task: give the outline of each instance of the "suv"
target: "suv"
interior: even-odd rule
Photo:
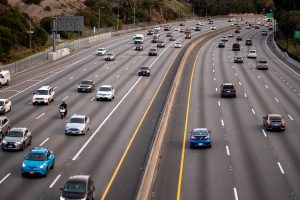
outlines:
[[[64,185],[64,186],[65,187],[61,188],[62,194],[60,197],[61,200],[70,199],[80,199],[91,200],[96,199],[95,194],[95,188],[94,183],[90,176],[91,175],[76,175],[69,177],[69,178]]]
[[[115,56],[113,52],[108,52],[107,54],[106,52],[104,59],[107,61],[113,61],[115,58]]]
[[[268,64],[267,60],[263,59],[258,59],[256,64],[256,68],[259,69],[264,69],[268,70]]]
[[[263,126],[264,126],[266,130],[279,130],[284,131],[285,129],[285,123],[284,119],[281,115],[277,114],[267,114],[267,115],[263,117]]]
[[[22,176],[28,175],[32,175],[36,174],[38,175],[47,176],[48,171],[49,169],[53,169],[55,164],[55,157],[53,152],[44,147],[35,147],[30,150],[30,152],[24,158],[22,165],[21,172]]]
[[[240,44],[238,43],[233,43],[232,47],[232,51],[240,51]]]
[[[50,104],[51,101],[54,101],[54,95],[55,93],[53,87],[49,86],[43,86],[37,90],[34,94],[34,95],[32,99],[32,103],[33,105],[37,104],[42,103]]]
[[[148,55],[151,56],[157,56],[157,49],[155,48],[151,48],[150,50],[149,48]]]
[[[245,45],[250,46],[252,46],[252,40],[251,39],[247,39],[245,42]]]
[[[102,56],[106,54],[106,49],[104,48],[98,48],[96,52],[96,55],[100,56],[101,54]]]
[[[223,83],[220,87],[221,89],[221,93],[220,91],[221,98],[226,97],[232,97],[236,98],[236,88],[233,83]]]
[[[6,135],[10,128],[10,121],[7,117],[3,116],[5,117],[0,117],[0,140],[2,140],[2,138]]]
[[[248,52],[247,57],[250,58],[256,58],[257,57],[256,54],[256,50],[248,50]]]
[[[198,129],[194,129],[191,131],[190,140],[190,148],[199,147],[211,147],[211,139],[210,135],[211,131],[206,128],[196,128]]]
[[[80,82],[79,83],[77,88],[78,92],[86,92],[84,91],[92,92],[95,88],[95,84],[93,80],[83,80]]]
[[[191,34],[190,33],[186,33],[185,35],[185,39],[191,39]]]
[[[30,131],[26,128],[12,128],[8,133],[3,139],[2,144],[2,150],[24,150],[26,145],[30,145],[32,140],[32,135]]]
[[[111,100],[115,98],[114,97],[115,91],[112,85],[102,85],[98,91],[97,90],[96,98],[98,101],[102,99],[107,99],[111,101],[113,101]]]
[[[83,115],[79,115],[75,114],[71,116],[67,123],[65,127],[65,133],[66,135],[75,134],[73,135],[83,134],[85,135],[90,128],[90,121],[89,117]]]

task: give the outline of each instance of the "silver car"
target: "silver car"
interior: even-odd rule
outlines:
[[[10,128],[10,120],[6,117],[0,117],[0,138],[2,141],[2,138],[6,135]]]
[[[104,59],[107,61],[113,61],[115,58],[115,56],[113,52],[108,52],[107,54],[106,52]]]
[[[32,140],[32,135],[30,131],[26,128],[12,128],[8,133],[3,139],[2,144],[2,149],[5,150],[24,150],[26,145],[30,145]]]
[[[90,121],[89,117],[82,115],[73,114],[67,122],[66,126],[65,127],[65,134],[68,135],[72,135],[70,134],[77,135],[86,134],[87,132],[90,128]]]

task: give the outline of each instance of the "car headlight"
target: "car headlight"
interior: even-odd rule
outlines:
[[[20,145],[22,143],[20,142],[15,142],[15,144]]]
[[[7,141],[3,140],[2,142],[3,144],[7,144]]]
[[[22,166],[22,167],[26,167],[25,163],[23,161]]]
[[[60,195],[60,200],[65,200],[65,198],[61,196]]]
[[[43,168],[44,168],[46,164],[42,164],[41,166],[37,166],[42,169]]]
[[[0,110],[4,110],[4,107],[0,107]]]

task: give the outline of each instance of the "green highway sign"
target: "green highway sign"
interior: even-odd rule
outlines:
[[[294,38],[299,39],[300,39],[300,31],[295,31],[294,34]]]
[[[267,12],[266,17],[271,18],[273,18],[273,13],[268,13]]]

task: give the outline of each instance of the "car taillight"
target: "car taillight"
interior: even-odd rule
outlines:
[[[236,92],[236,88],[233,88],[233,92]]]
[[[192,137],[190,138],[195,140],[197,138],[194,136],[190,136]]]
[[[220,91],[224,92],[227,90],[223,89]]]
[[[208,136],[205,136],[205,139],[209,139],[210,138],[209,134]]]
[[[285,126],[285,121],[282,120],[280,124],[281,126]]]
[[[269,120],[267,120],[267,124],[270,125],[271,125],[272,122]]]

